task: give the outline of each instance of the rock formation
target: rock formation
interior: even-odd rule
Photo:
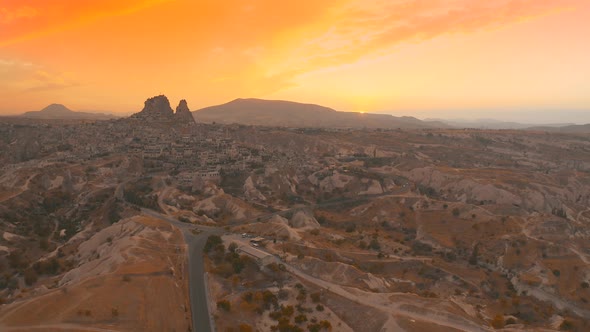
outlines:
[[[192,114],[189,109],[186,100],[182,99],[176,109],[176,113],[174,115],[176,121],[183,123],[194,123],[195,121]]]
[[[164,94],[147,99],[144,104],[144,107],[141,112],[135,114],[131,117],[149,121],[164,123],[193,124],[196,122],[195,121],[188,107],[186,100],[181,100],[175,112],[171,107],[168,99]]]
[[[160,95],[147,99],[144,104],[144,107],[141,112],[134,114],[134,117],[145,119],[162,120],[171,119],[174,114],[174,112],[171,107],[168,99],[165,95]]]

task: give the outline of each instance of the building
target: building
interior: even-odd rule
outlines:
[[[244,254],[252,258],[256,261],[256,263],[262,266],[272,263],[274,261],[274,257],[270,254],[256,248],[248,246],[242,246],[235,251],[239,254]]]

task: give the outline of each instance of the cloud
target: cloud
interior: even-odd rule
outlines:
[[[102,88],[113,95],[122,94],[123,88],[132,86],[137,95],[151,90],[154,82],[184,94],[198,92],[218,98],[233,94],[262,96],[292,87],[301,75],[344,65],[390,53],[403,44],[427,40],[451,34],[467,34],[484,29],[493,29],[536,17],[582,3],[588,0],[501,0],[487,1],[465,0],[308,0],[230,0],[208,1],[180,0],[95,0],[81,1],[59,0],[5,0],[0,7],[11,13],[24,6],[34,8],[36,16],[30,19],[0,14],[0,52],[5,49],[15,56],[46,64],[46,68],[11,70],[8,76],[0,72],[0,87],[10,86],[13,91],[45,91],[51,89],[66,89],[76,84],[77,80],[61,71],[72,71],[80,78]],[[119,78],[113,82],[112,73],[120,73]],[[14,79],[12,83],[7,79],[11,74]],[[43,71],[49,74],[44,76],[36,71]]]
[[[124,1],[106,0],[79,1],[59,0],[46,1],[42,0],[24,0],[14,1],[8,0],[4,7],[0,7],[0,47],[13,44],[60,31],[70,29],[105,17],[128,14],[163,3],[175,0],[128,0]]]
[[[37,65],[31,63],[15,60],[0,59],[0,89],[7,95],[18,93],[38,92],[64,89],[81,85],[71,77],[73,75],[66,73],[59,73],[48,71]]]
[[[327,28],[313,31],[276,57],[270,75],[287,81],[302,73],[332,66],[337,66],[354,62],[367,57],[375,56],[391,51],[400,44],[410,42],[418,42],[449,34],[468,33],[484,29],[494,28],[548,14],[580,4],[580,0],[506,0],[484,1],[462,0],[421,0],[409,1],[355,0],[337,9],[333,20]]]

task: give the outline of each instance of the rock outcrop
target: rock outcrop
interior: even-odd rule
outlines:
[[[301,210],[296,212],[289,222],[290,226],[294,228],[311,229],[319,228],[320,226],[317,220],[313,216],[310,212]]]
[[[171,107],[169,100],[164,94],[147,99],[145,102],[142,111],[133,115],[132,118],[137,118],[146,121],[175,124],[194,124],[195,121],[188,107],[186,100],[181,100],[175,112]]]
[[[194,117],[193,116],[189,108],[188,107],[186,100],[182,99],[179,103],[179,104],[176,109],[176,113],[174,115],[175,119],[179,122],[186,123],[195,123]]]
[[[170,118],[175,114],[171,107],[168,99],[165,95],[160,95],[147,99],[144,104],[144,107],[141,112],[134,115],[142,118],[146,118],[163,119]]]

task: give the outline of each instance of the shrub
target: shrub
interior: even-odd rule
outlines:
[[[289,317],[293,315],[294,313],[294,307],[292,305],[288,305],[288,306],[282,308],[281,312],[283,316]]]
[[[218,246],[223,244],[223,242],[220,236],[215,235],[211,235],[208,237],[203,250],[205,253],[209,253],[212,249]]]
[[[369,247],[370,249],[378,251],[381,248],[379,243],[377,239],[375,238],[373,238],[370,242]]]
[[[321,321],[316,323],[308,324],[308,330],[311,332],[318,332],[324,330],[328,330],[328,331],[332,329],[331,323],[329,321],[323,320]]]
[[[554,276],[559,277],[560,277],[560,271],[556,269],[555,269],[551,272],[553,272]]]
[[[566,331],[573,330],[574,328],[574,324],[570,321],[566,319],[561,323],[561,325],[559,327],[560,330]]]
[[[316,310],[321,312],[324,311],[324,306],[320,304],[319,303],[316,307]]]
[[[321,293],[319,292],[313,292],[315,293],[311,293],[310,295],[312,302],[317,303],[319,303],[321,300]]]
[[[458,217],[460,214],[460,210],[457,208],[453,208],[452,211],[452,215],[456,217]]]
[[[38,274],[53,275],[59,273],[62,268],[58,260],[55,257],[48,260],[37,262],[33,265],[34,268]]]
[[[32,268],[28,268],[30,269],[25,270],[24,275],[24,279],[26,284],[29,286],[33,285],[37,280],[38,278],[36,271]]]
[[[278,307],[278,299],[275,294],[274,295],[271,291],[265,290],[262,294],[263,303],[265,308],[265,309],[269,309],[271,305]]]
[[[295,316],[294,321],[296,322],[294,323],[300,324],[307,321],[308,320],[306,315],[302,314]]]
[[[240,324],[239,327],[239,332],[253,332],[254,330],[251,325],[245,324]]]
[[[496,329],[500,329],[504,327],[504,323],[505,324],[503,315],[499,314],[498,314],[490,321],[490,325]]]
[[[231,305],[229,301],[227,300],[221,300],[217,302],[217,308],[218,308],[227,312],[230,312],[231,310]]]
[[[254,295],[251,291],[247,292],[242,295],[242,299],[246,302],[248,303],[252,303]]]

